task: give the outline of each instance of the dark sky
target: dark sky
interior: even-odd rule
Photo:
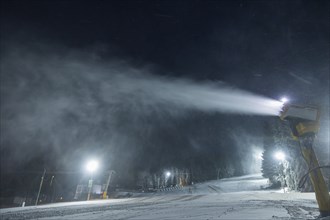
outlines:
[[[84,48],[99,45],[104,48],[105,55],[111,55],[125,59],[129,59],[137,65],[155,64],[163,74],[207,80],[219,80],[275,97],[281,93],[296,93],[291,91],[311,86],[307,82],[315,83],[322,82],[328,78],[328,62],[324,62],[329,53],[328,47],[329,31],[329,3],[324,1],[200,1],[59,1],[2,1],[3,6],[1,10],[3,38],[13,38],[12,31],[24,41],[56,42],[71,48]],[[294,86],[287,86],[289,80]],[[279,86],[274,85],[274,79]],[[268,91],[271,85],[273,91]]]
[[[107,104],[100,95],[102,90],[101,83],[106,80],[121,81],[107,75],[103,70],[108,65],[119,72],[124,71],[132,75],[145,70],[154,76],[192,80],[197,83],[217,83],[224,82],[228,85],[276,99],[287,94],[294,102],[320,105],[329,111],[329,1],[174,1],[170,0],[154,1],[72,1],[47,0],[32,1],[1,0],[1,7],[1,128],[1,142],[2,170],[19,170],[23,167],[40,170],[40,164],[57,169],[69,169],[62,163],[75,164],[72,169],[78,169],[90,145],[100,145],[93,150],[105,160],[112,160],[111,166],[124,170],[131,166],[141,170],[152,167],[156,170],[173,164],[184,167],[191,162],[191,155],[208,157],[215,153],[237,156],[237,149],[225,145],[240,145],[248,140],[253,144],[259,144],[263,118],[212,114],[191,110],[184,113],[162,106],[149,109],[143,107],[138,115],[132,105],[141,105],[130,101],[129,96],[114,96],[116,100],[128,99],[130,104]],[[83,74],[71,76],[67,71],[77,62],[84,72],[102,72],[94,75]],[[58,107],[64,96],[78,103],[73,107]],[[79,105],[84,101],[97,104],[97,108],[91,109]],[[35,151],[35,155],[27,154],[25,160],[20,153]],[[109,142],[118,146],[108,149]],[[57,119],[58,110],[63,111]],[[91,117],[94,121],[82,120]],[[67,137],[69,133],[77,139]],[[44,105],[50,108],[42,111]],[[241,139],[236,137],[243,133]]]

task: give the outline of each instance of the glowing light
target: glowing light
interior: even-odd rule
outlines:
[[[89,161],[86,165],[86,170],[90,172],[94,172],[96,169],[97,171],[97,169],[99,165],[98,161],[94,160]]]
[[[283,103],[287,103],[289,101],[288,98],[284,97],[282,97],[280,101]]]
[[[263,154],[264,153],[260,152],[258,153],[257,153],[256,157],[258,158],[256,159],[263,160]]]
[[[259,148],[258,150],[254,150],[253,155],[254,159],[257,160],[263,160],[263,150],[262,152]]]
[[[166,172],[165,174],[167,178],[171,176],[171,173],[170,172]]]
[[[281,151],[279,151],[274,154],[275,159],[282,161],[285,160],[285,154]]]

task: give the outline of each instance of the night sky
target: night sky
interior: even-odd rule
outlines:
[[[38,178],[33,174],[42,172],[43,168],[60,172],[81,172],[83,164],[91,155],[102,160],[102,170],[114,169],[123,182],[133,184],[135,174],[140,171],[156,172],[172,167],[206,169],[216,155],[225,160],[235,160],[235,166],[244,173],[252,172],[245,163],[255,149],[262,149],[263,127],[268,118],[263,116],[222,113],[191,108],[177,102],[167,103],[166,91],[175,93],[177,87],[196,86],[237,88],[274,99],[286,95],[293,102],[320,106],[325,113],[320,141],[325,147],[330,145],[326,134],[329,128],[329,72],[330,6],[329,1],[175,1],[170,0],[154,1],[66,1],[54,0],[32,1],[1,0],[1,174],[1,188],[17,186],[18,180],[8,174],[27,174],[27,178]]]

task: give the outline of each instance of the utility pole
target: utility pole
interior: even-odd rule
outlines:
[[[91,174],[91,177],[88,183],[88,190],[87,201],[90,200],[91,193],[92,193],[93,179],[93,174]]]
[[[54,190],[53,184],[54,178],[54,174],[51,178],[50,185],[49,184],[50,188],[50,196],[51,194],[50,200],[51,204],[53,202]]]
[[[39,198],[43,183],[46,172],[46,171],[45,167],[44,170],[43,174],[41,178],[40,184],[37,196],[35,204],[35,206],[37,206]]]
[[[87,201],[91,199],[90,198],[92,191],[93,181],[93,177],[94,171],[96,171],[98,167],[98,161],[94,160],[92,160],[88,162],[86,167],[87,171],[89,171],[91,175],[91,177],[88,183],[88,188],[89,188],[88,190]]]

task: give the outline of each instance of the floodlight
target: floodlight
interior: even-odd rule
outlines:
[[[275,159],[282,161],[285,160],[285,154],[281,151],[279,151],[274,154]]]
[[[86,166],[87,171],[92,172],[96,171],[98,167],[99,164],[98,161],[94,160],[92,160],[88,162]]]

